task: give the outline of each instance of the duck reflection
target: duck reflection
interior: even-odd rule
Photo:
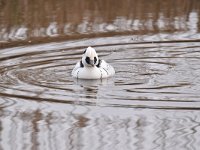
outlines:
[[[101,86],[105,86],[107,85],[114,84],[113,80],[111,79],[113,78],[107,78],[109,79],[105,78],[107,79],[92,80],[82,79],[74,79],[75,84],[81,87],[81,90],[74,91],[78,93],[79,97],[79,98],[83,99],[78,103],[84,102],[83,100],[85,97],[86,101],[91,101],[98,100],[98,95],[99,91],[101,88]],[[97,104],[96,102],[95,104]]]
[[[77,84],[83,87],[98,87],[100,85],[106,85],[110,83],[111,81],[111,80],[106,78],[106,79],[93,80],[83,79],[74,79],[75,84]]]

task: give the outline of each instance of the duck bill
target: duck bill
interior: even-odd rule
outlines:
[[[95,66],[94,60],[90,60],[90,64],[91,66]]]

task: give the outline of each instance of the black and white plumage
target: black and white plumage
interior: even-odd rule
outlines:
[[[114,68],[105,61],[99,59],[97,54],[94,48],[90,47],[88,47],[85,51],[80,62],[77,63],[72,71],[72,76],[76,78],[83,79],[98,79],[107,78],[112,76],[116,73],[115,72]]]

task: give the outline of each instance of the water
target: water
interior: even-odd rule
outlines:
[[[120,3],[113,5],[112,1],[95,3],[90,1],[72,7],[77,9],[66,9],[67,12],[61,12],[60,6],[69,8],[60,0],[55,7],[52,1],[45,5],[49,16],[43,16],[45,21],[39,20],[39,23],[27,24],[35,17],[26,20],[25,14],[16,16],[17,20],[21,20],[18,24],[9,18],[13,16],[3,16],[3,21],[1,25],[0,76],[0,149],[4,150],[15,149],[46,149],[51,150],[59,149],[82,150],[95,149],[104,150],[111,149],[117,150],[142,149],[168,149],[178,149],[185,150],[198,149],[200,142],[200,111],[200,76],[200,69],[199,14],[199,1],[176,1],[177,7],[170,1],[164,3],[158,0],[151,3],[134,0],[134,10],[129,5],[129,1],[124,1],[121,12],[114,12]],[[84,50],[88,46],[93,46],[101,58],[110,63],[116,69],[116,75],[112,78],[101,80],[78,80],[71,77],[71,72],[75,64],[79,61]],[[26,6],[22,12],[36,13],[43,11],[39,2],[30,5],[20,3]],[[58,26],[51,29],[56,36],[51,36],[41,30],[43,24],[52,24],[52,19]],[[0,5],[4,10],[0,14],[4,14],[6,8],[21,10],[21,6],[7,2]],[[74,20],[63,20],[59,22],[58,13],[62,16],[74,14]],[[69,32],[63,33],[62,27],[66,22],[70,24]],[[24,32],[19,32],[21,24],[28,29]],[[50,31],[45,26],[43,30]],[[84,14],[80,18],[76,18],[81,14]],[[31,10],[37,8],[38,12]],[[83,32],[78,32],[81,27]],[[100,13],[104,14],[102,19]],[[144,9],[148,4],[149,8]],[[82,22],[86,22],[85,27]]]

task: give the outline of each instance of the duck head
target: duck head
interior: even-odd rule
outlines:
[[[88,47],[84,52],[83,56],[82,57],[82,61],[83,65],[89,67],[93,67],[97,65],[99,60],[98,57],[98,56],[94,48],[90,47]]]

